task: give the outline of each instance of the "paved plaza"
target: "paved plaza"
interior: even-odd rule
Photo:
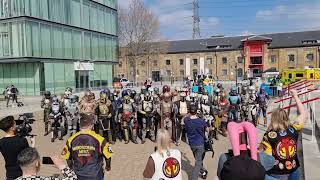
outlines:
[[[154,151],[155,144],[149,141],[143,145],[141,144],[136,145],[132,143],[125,145],[124,142],[118,142],[112,146],[114,153],[112,160],[112,170],[106,175],[106,179],[118,180],[127,179],[125,180],[142,179],[142,174],[149,155]],[[40,97],[30,97],[28,101],[31,103],[22,108],[3,108],[0,110],[1,116],[11,114],[18,114],[32,110],[31,112],[35,112],[35,117],[37,121],[33,124],[33,133],[38,135],[36,138],[36,147],[39,151],[41,156],[46,156],[60,153],[67,138],[66,136],[62,142],[58,140],[52,144],[50,141],[50,136],[44,137],[44,126],[42,118],[42,113],[39,109],[40,105]],[[226,152],[230,146],[228,139],[220,136],[220,140],[215,142],[214,146],[215,154],[214,158],[211,158],[211,153],[207,153],[204,163],[209,172],[208,179],[216,179],[216,171],[219,155]],[[177,148],[183,153],[182,162],[183,178],[188,179],[186,174],[190,174],[194,165],[194,159],[191,151],[188,145],[183,143]],[[59,174],[59,171],[53,167],[48,165],[42,165],[40,175],[48,175]],[[5,177],[4,161],[1,155],[0,160],[0,177]],[[320,158],[318,148],[316,152],[313,148],[314,157],[312,157],[314,162],[319,162]],[[258,126],[258,132],[259,136],[258,143],[261,139],[262,135],[265,130],[262,126]],[[312,147],[316,147],[316,143],[311,143],[306,138],[305,141]],[[269,110],[275,108],[274,103],[270,102]],[[295,110],[291,110],[293,119],[296,114]],[[313,167],[315,172],[320,172],[317,167]],[[319,92],[313,94],[313,96],[319,95]],[[313,180],[313,178],[305,178],[308,180]],[[307,152],[312,149],[308,149],[304,151]],[[3,134],[1,131],[0,138]],[[306,125],[311,124],[307,122]],[[175,148],[177,146],[171,145]],[[301,163],[303,161],[300,157]],[[320,115],[318,111],[317,115]]]

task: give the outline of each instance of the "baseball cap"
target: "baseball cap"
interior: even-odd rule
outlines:
[[[231,158],[225,162],[221,172],[221,180],[264,180],[266,173],[265,169],[264,168],[259,162],[247,157],[237,156]]]

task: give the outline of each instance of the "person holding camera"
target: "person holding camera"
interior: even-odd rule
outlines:
[[[20,152],[25,149],[29,147],[29,143],[25,137],[21,137],[16,135],[16,123],[13,116],[8,116],[0,120],[0,129],[4,131],[5,132],[5,136],[4,137],[0,139],[0,152],[1,152],[3,156],[5,161],[6,175],[6,179],[8,180],[12,180],[22,175],[22,171],[17,163],[17,157]],[[31,147],[34,147],[35,143],[35,140],[33,136],[31,139],[30,137],[31,143]]]
[[[209,129],[207,124],[205,120],[197,116],[197,112],[198,108],[197,105],[193,104],[191,105],[190,106],[190,116],[185,118],[184,123],[185,121],[185,128],[189,144],[194,156],[196,162],[191,175],[191,180],[197,180],[200,175],[204,180],[206,178],[208,173],[206,169],[203,166],[203,158],[204,160],[206,150],[205,149],[205,142],[206,140],[205,135],[205,131],[209,133]]]
[[[40,157],[38,151],[34,148],[27,148],[21,152],[18,156],[17,158],[17,162],[21,168],[23,173],[20,177],[15,180],[61,180],[60,178],[52,177],[45,177],[37,175],[40,170]],[[74,171],[69,168],[64,161],[64,160],[57,156],[52,156],[51,158],[53,162],[53,163],[62,173],[64,177],[62,180],[77,180],[77,177]]]
[[[168,131],[164,129],[159,129],[157,133],[157,146],[154,153],[150,156],[147,163],[144,171],[143,174],[144,179],[156,179],[154,180],[162,179],[166,179],[168,178],[178,180],[182,180],[182,174],[181,153],[179,150],[175,149],[171,149],[170,144],[171,138]]]

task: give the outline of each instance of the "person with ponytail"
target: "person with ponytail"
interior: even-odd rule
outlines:
[[[144,179],[147,180],[171,179],[178,180],[182,180],[182,176],[181,157],[181,153],[179,150],[175,149],[171,149],[171,139],[170,135],[168,131],[164,129],[159,129],[157,133],[157,145],[154,153],[152,153],[148,160],[145,168],[143,174]]]

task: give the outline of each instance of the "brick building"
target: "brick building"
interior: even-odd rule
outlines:
[[[155,81],[162,79],[168,81],[172,75],[178,80],[188,76],[192,77],[197,74],[210,74],[220,80],[233,80],[237,77],[241,79],[245,74],[249,77],[259,77],[266,70],[273,68],[280,72],[284,69],[290,69],[310,67],[320,67],[320,31],[306,31],[304,32],[298,32],[267,34],[246,36],[224,37],[214,37],[207,39],[188,40],[174,41],[170,41],[166,53],[152,56],[143,56],[137,60],[137,82],[141,82],[150,77]],[[114,76],[123,76],[133,80],[133,69],[128,62],[126,56],[120,55],[119,60],[119,64],[114,65]]]

